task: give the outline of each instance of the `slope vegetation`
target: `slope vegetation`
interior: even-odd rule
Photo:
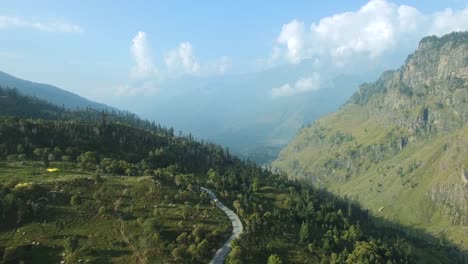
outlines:
[[[426,230],[443,238],[448,237],[462,247],[468,248],[468,185],[466,181],[468,170],[468,33],[451,33],[440,38],[428,37],[422,40],[417,51],[408,57],[405,64],[397,70],[385,72],[376,82],[363,85],[339,111],[324,117],[299,132],[297,136],[280,154],[273,166],[288,173],[293,178],[306,179],[337,194],[351,198],[378,215],[391,220],[396,220],[405,225]]]

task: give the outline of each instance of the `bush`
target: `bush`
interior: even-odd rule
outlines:
[[[18,161],[17,160],[18,156],[14,154],[10,155],[7,156],[7,161],[10,162]]]
[[[76,206],[81,205],[82,201],[81,197],[78,195],[73,195],[71,198],[70,203],[72,206]]]

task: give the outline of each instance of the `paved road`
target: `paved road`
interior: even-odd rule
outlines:
[[[216,206],[224,212],[228,217],[231,221],[233,228],[232,234],[229,238],[220,249],[218,249],[210,264],[223,264],[226,257],[231,249],[231,241],[238,238],[243,231],[243,227],[242,223],[239,218],[234,212],[219,201],[214,193],[210,190],[201,186],[202,190],[208,193],[210,199],[216,202]]]

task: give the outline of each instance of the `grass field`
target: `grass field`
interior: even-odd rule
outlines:
[[[64,163],[55,163],[50,166],[59,168],[60,172],[48,173],[40,163],[28,162],[24,163],[0,163],[0,185],[18,189],[18,184],[25,183],[37,186],[41,190],[40,197],[34,197],[35,202],[41,201],[41,206],[31,217],[18,223],[5,221],[0,226],[0,254],[15,261],[18,257],[28,263],[58,263],[64,259],[68,263],[82,262],[95,263],[180,263],[171,253],[178,245],[176,238],[183,233],[194,234],[194,229],[198,234],[193,243],[197,243],[200,239],[208,239],[209,245],[205,255],[195,258],[192,262],[206,262],[230,232],[230,223],[225,215],[208,202],[200,200],[198,192],[184,189],[173,184],[162,184],[149,177],[103,176],[98,180],[92,175],[80,172],[71,165]]]

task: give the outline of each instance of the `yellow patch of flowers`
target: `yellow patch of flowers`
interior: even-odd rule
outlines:
[[[29,187],[32,185],[29,183],[19,183],[15,185],[15,189],[24,189]]]

